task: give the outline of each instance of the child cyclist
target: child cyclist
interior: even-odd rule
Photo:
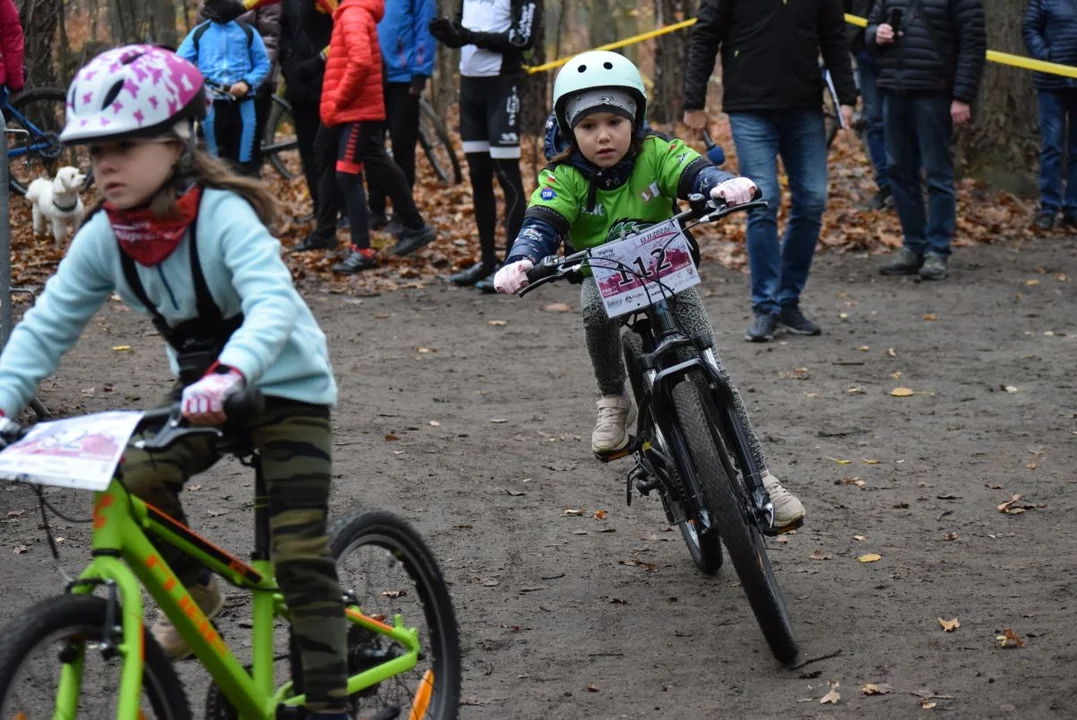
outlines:
[[[150,316],[168,343],[170,362],[179,379],[168,401],[180,401],[184,417],[196,424],[223,423],[225,397],[246,387],[259,387],[267,399],[264,411],[249,420],[246,428],[260,453],[270,496],[273,561],[300,645],[309,712],[324,720],[346,718],[346,627],[340,583],[328,546],[326,522],[331,472],[330,410],[338,394],[324,336],[280,259],[280,243],[266,230],[274,212],[274,199],[255,180],[231,175],[222,161],[196,150],[192,124],[206,113],[205,81],[196,66],[166,50],[152,45],[132,45],[103,52],[78,72],[68,93],[67,121],[60,138],[65,143],[88,144],[95,178],[105,198],[83,225],[41,296],[14,329],[0,359],[0,435],[9,436],[13,419],[77,340],[86,324],[114,291],[131,308]],[[152,453],[129,446],[122,464],[124,483],[132,493],[184,523],[179,495],[188,477],[208,469],[218,459],[206,439],[192,438],[165,451]],[[224,602],[215,577],[163,543],[159,550],[207,616],[217,615]],[[175,660],[190,653],[173,625],[162,616],[153,628],[154,637]]]
[[[666,221],[674,215],[674,202],[693,193],[707,194],[733,205],[749,201],[756,189],[753,181],[722,172],[681,141],[661,134],[646,126],[646,92],[638,69],[624,56],[608,51],[591,51],[574,57],[560,71],[554,84],[554,113],[547,125],[546,155],[550,160],[531,199],[523,225],[505,263],[495,276],[496,291],[513,294],[528,284],[526,274],[539,260],[554,253],[566,238],[577,251],[617,239],[611,230],[627,221],[645,224]],[[587,347],[602,398],[598,400],[598,420],[592,436],[592,449],[598,453],[609,453],[625,447],[629,440],[627,428],[631,403],[624,389],[626,374],[620,347],[620,323],[607,317],[594,277],[586,277],[581,288],[581,305]],[[688,335],[704,334],[713,345],[713,330],[697,292],[691,288],[679,294],[673,311]],[[762,477],[775,508],[776,523],[780,526],[792,525],[804,516],[803,505],[767,470]],[[739,395],[734,388],[736,410],[747,432],[757,464],[766,469],[765,458]]]

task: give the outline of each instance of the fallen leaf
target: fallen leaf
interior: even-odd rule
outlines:
[[[1014,393],[1018,392],[1018,388],[1011,385],[1007,385],[1003,384],[1005,385],[1001,385],[1001,389],[1008,393]]]
[[[852,463],[851,460],[841,459],[827,456],[827,459],[830,459],[839,464],[843,465]]]
[[[490,423],[497,424],[503,424],[508,422],[508,420],[507,419],[499,418],[495,418],[490,420]]]
[[[570,508],[563,511],[563,516],[581,516],[585,514],[585,509],[583,508],[574,509]]]
[[[841,683],[834,681],[829,683],[830,688],[829,692],[820,699],[820,704],[838,704],[840,699],[840,695],[837,689]]]
[[[1025,642],[1020,638],[1016,634],[1011,628],[1005,628],[1003,634],[996,636],[996,640],[999,642],[1001,647],[1006,648],[1019,648],[1024,646]]]
[[[431,420],[430,422],[429,420],[429,425],[433,427],[440,427],[440,422],[439,422],[435,420]]]
[[[830,559],[831,556],[823,553],[825,552],[821,549],[817,549],[811,553],[810,558],[814,560],[821,560]]]
[[[862,388],[858,387],[852,387],[845,391],[849,394],[865,394],[865,392]]]
[[[884,695],[892,693],[892,686],[885,683],[878,684],[872,683],[867,683],[861,688],[864,695]]]
[[[853,539],[857,541],[862,541],[867,539],[866,536],[860,535],[855,535],[854,534]]]
[[[569,312],[573,309],[568,304],[562,303],[552,303],[544,306],[544,310],[548,312]]]
[[[886,353],[889,357],[894,358],[896,357],[896,352],[894,348],[888,348],[886,352]]]
[[[923,320],[928,321],[933,321],[937,320],[937,315],[933,313],[928,313],[923,316]]]
[[[25,510],[19,509],[21,510],[12,510],[7,513],[7,517],[10,518],[21,516],[25,513]]]
[[[27,552],[27,549],[25,545],[19,545],[14,547],[13,554],[23,554]]]
[[[959,539],[959,534],[952,532],[950,532],[945,535],[943,539],[946,541],[953,541]]]
[[[865,464],[873,465],[874,464],[880,464],[881,461],[876,459],[864,459],[861,461]]]
[[[502,326],[506,325],[506,321],[502,320],[491,320],[487,323],[492,326]]]
[[[1033,286],[1038,285],[1040,281],[1037,279],[1029,279],[1031,280],[1027,280],[1025,284],[1028,286]]]
[[[392,599],[396,599],[407,595],[407,590],[386,590],[381,592],[381,595]]]
[[[507,492],[510,496],[516,497],[523,496],[526,494],[525,492],[511,489],[508,489]]]
[[[1020,500],[1021,494],[1013,494],[1011,498],[1005,502],[997,506],[997,511],[1004,513],[1019,514],[1013,511],[1018,510],[1024,511],[1020,508],[1012,508]]]
[[[932,709],[936,707],[936,703],[925,699],[921,701],[921,708],[927,710]]]
[[[1033,469],[1033,470],[1037,468],[1037,464],[1036,460],[1030,460],[1026,465],[1027,470],[1028,469]]]
[[[116,352],[127,352],[131,351],[131,347],[128,345],[118,345],[112,347],[112,350]]]
[[[592,517],[595,519],[602,520],[606,518],[609,513],[605,510],[598,510],[593,513]]]
[[[192,484],[194,485],[190,485],[186,486],[187,490],[192,491],[198,491],[202,488],[202,484]]]
[[[869,553],[861,555],[857,558],[859,562],[864,563],[869,563],[878,561],[882,559],[881,555],[874,553]]]
[[[397,441],[400,439],[397,435],[390,433],[386,434],[385,433],[384,439],[387,441]]]
[[[900,380],[903,374],[902,371],[898,370],[900,371],[896,371],[891,374],[892,379],[896,380]]]
[[[956,617],[951,620],[944,620],[941,618],[937,618],[940,625],[945,632],[953,632],[957,628],[961,626],[959,621]]]
[[[587,691],[589,692],[596,693],[600,691],[598,687],[593,684],[589,684],[587,687]]]
[[[863,352],[866,352],[870,351],[870,346],[866,345],[859,346],[859,350]]]
[[[488,587],[493,587],[498,585],[500,581],[496,580],[486,580],[482,582],[483,586]]]
[[[438,349],[434,348],[422,347],[418,347],[417,350],[419,354],[427,354],[436,353]]]
[[[911,396],[915,394],[913,390],[909,388],[903,387],[898,387],[891,390],[890,395],[896,397],[907,397]]]

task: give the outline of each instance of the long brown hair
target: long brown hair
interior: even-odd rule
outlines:
[[[231,191],[243,197],[252,207],[261,222],[270,228],[277,219],[276,200],[261,180],[236,174],[226,162],[199,149],[194,149],[190,167],[176,173],[176,180],[188,180],[205,187]],[[150,200],[149,207],[156,217],[166,217],[175,213],[177,196],[174,182],[168,182]],[[87,215],[83,225],[105,204],[102,198]],[[178,143],[186,143],[177,134],[174,139]]]

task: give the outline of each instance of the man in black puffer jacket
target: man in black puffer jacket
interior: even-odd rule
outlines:
[[[1034,84],[1038,92],[1040,129],[1042,139],[1040,176],[1041,208],[1034,225],[1041,230],[1050,229],[1060,208],[1064,227],[1077,230],[1077,79],[1045,73],[1035,73]],[[1024,41],[1029,54],[1036,59],[1069,65],[1077,66],[1077,5],[1071,0],[1030,0],[1023,26]],[[1070,158],[1064,192],[1062,174],[1063,160],[1068,153]],[[1067,118],[1069,127],[1067,143]]]
[[[883,275],[919,274],[922,279],[939,280],[946,278],[956,217],[956,193],[953,180],[953,126],[968,123],[985,64],[986,34],[982,0],[876,0],[865,31],[865,42],[880,51],[878,85],[883,96],[888,169],[895,205],[903,228],[904,246],[897,257],[879,268]],[[920,178],[921,166],[926,173],[929,203],[925,213]],[[897,29],[889,23],[897,14],[900,18]]]

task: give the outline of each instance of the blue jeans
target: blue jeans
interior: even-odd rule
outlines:
[[[1065,216],[1077,216],[1077,116],[1077,89],[1059,91],[1039,90],[1038,96],[1040,131],[1042,140],[1040,174],[1041,211],[1053,215],[1061,209]],[[1068,165],[1065,192],[1063,196],[1063,168]],[[1066,133],[1067,115],[1069,119],[1069,129]]]
[[[948,256],[954,231],[956,214],[956,195],[953,178],[951,99],[947,93],[903,93],[883,91],[883,98],[888,170],[896,209],[902,226],[905,247],[919,254],[927,252]],[[925,213],[921,180],[921,168],[926,176],[928,206]]]
[[[890,187],[887,169],[882,100],[877,89],[878,60],[870,54],[862,51],[857,53],[857,69],[864,113],[866,121],[866,143],[869,157],[874,168],[876,185],[881,191]]]
[[[751,274],[751,295],[753,311],[777,314],[782,306],[796,305],[806,283],[821,228],[821,219],[826,206],[828,189],[826,136],[822,108],[752,113],[730,113],[729,117],[738,158],[740,174],[754,181],[769,204],[769,208],[750,211],[747,224],[747,248]],[[789,182],[791,206],[784,237],[779,245],[777,217],[782,198],[778,181],[777,158],[780,154]]]

